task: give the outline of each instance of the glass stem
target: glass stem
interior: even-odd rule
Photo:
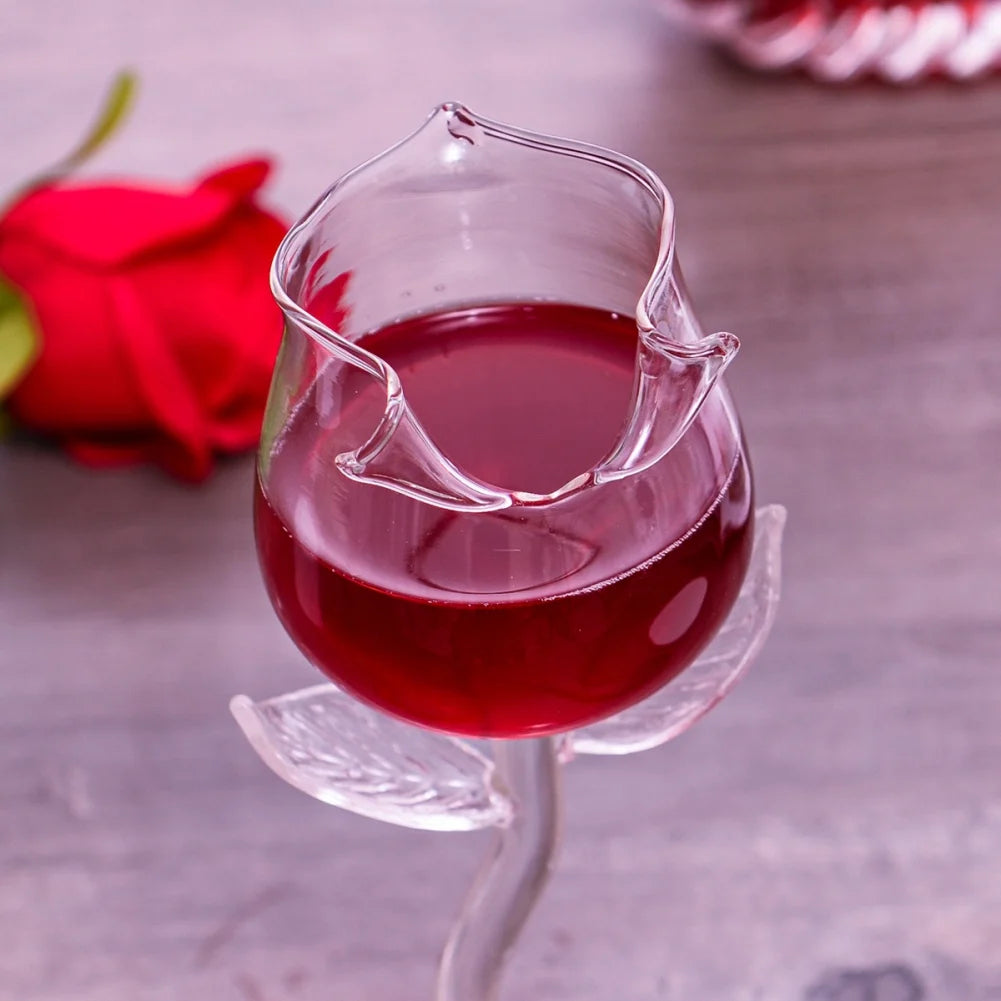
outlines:
[[[499,834],[468,895],[445,948],[439,969],[436,1001],[496,1001],[500,977],[508,955],[540,895],[552,870],[560,829],[560,766],[555,739],[541,738],[494,741],[495,781],[505,789],[514,804],[513,820]]]

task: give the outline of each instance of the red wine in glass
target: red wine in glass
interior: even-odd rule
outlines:
[[[385,405],[384,387],[356,370],[338,383],[325,381],[323,366],[263,458],[255,500],[256,538],[266,586],[284,627],[309,659],[338,684],[386,713],[438,730],[485,737],[536,736],[562,732],[613,714],[658,689],[690,664],[719,627],[737,596],[750,554],[752,503],[749,471],[742,447],[723,447],[735,434],[731,410],[713,396],[677,446],[648,470],[629,479],[541,505],[525,504],[490,513],[449,511],[343,475],[333,459],[366,438]],[[456,309],[403,320],[367,334],[358,343],[396,369],[411,408],[443,453],[467,474],[508,489],[546,495],[597,464],[614,446],[630,407],[637,338],[634,318],[585,307],[553,303],[507,303]]]

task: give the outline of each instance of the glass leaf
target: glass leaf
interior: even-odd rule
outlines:
[[[786,514],[784,507],[773,505],[757,510],[753,548],[748,573],[736,603],[719,631],[694,664],[651,697],[617,715],[574,732],[564,742],[563,755],[584,754],[621,755],[656,747],[679,735],[719,702],[741,676],[759,651],[771,628],[780,594],[780,549]]]
[[[331,684],[323,684],[257,703],[243,695],[233,698],[230,707],[243,732],[265,763],[288,783],[322,801],[370,818],[413,828],[444,831],[475,830],[509,823],[512,804],[494,782],[494,764],[467,742],[405,723],[376,711]]]

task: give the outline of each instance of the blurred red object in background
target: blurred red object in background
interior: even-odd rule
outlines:
[[[269,291],[269,263],[287,227],[285,222],[259,204],[256,196],[271,170],[268,162],[257,158],[213,172],[185,190],[165,190],[122,184],[65,185],[44,184],[31,190],[0,216],[0,273],[32,310],[41,342],[40,354],[7,401],[19,424],[54,437],[75,457],[95,465],[151,460],[181,478],[197,482],[211,471],[214,454],[255,447],[283,324]]]
[[[969,80],[1001,68],[1001,0],[660,0],[665,10],[732,52],[738,59],[754,68],[768,70],[799,69],[825,82],[841,82],[864,77],[875,77],[891,83],[910,83],[932,75]]]

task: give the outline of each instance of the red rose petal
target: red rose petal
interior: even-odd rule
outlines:
[[[82,439],[72,439],[63,442],[64,450],[75,460],[95,468],[112,468],[135,464],[148,459],[149,448],[148,444],[125,443],[117,444],[105,441],[94,441]]]
[[[216,188],[227,192],[236,199],[243,200],[254,194],[266,181],[272,170],[272,164],[268,159],[258,158],[239,162],[220,168],[204,176],[198,183],[198,187]]]
[[[191,469],[196,477],[211,466],[211,450],[202,413],[188,381],[167,345],[164,334],[150,316],[145,305],[126,278],[114,277],[109,280],[109,295],[118,320],[117,327],[125,354],[131,364],[138,388],[143,393],[164,436],[179,448],[177,456],[171,452],[168,458],[172,471]]]
[[[0,239],[9,236],[28,240],[80,261],[103,266],[120,265],[131,257],[193,238],[211,231],[262,183],[270,168],[264,161],[256,160],[234,165],[210,176],[192,188],[178,190],[141,188],[127,185],[73,186],[50,186],[34,191],[13,206],[0,221]]]

